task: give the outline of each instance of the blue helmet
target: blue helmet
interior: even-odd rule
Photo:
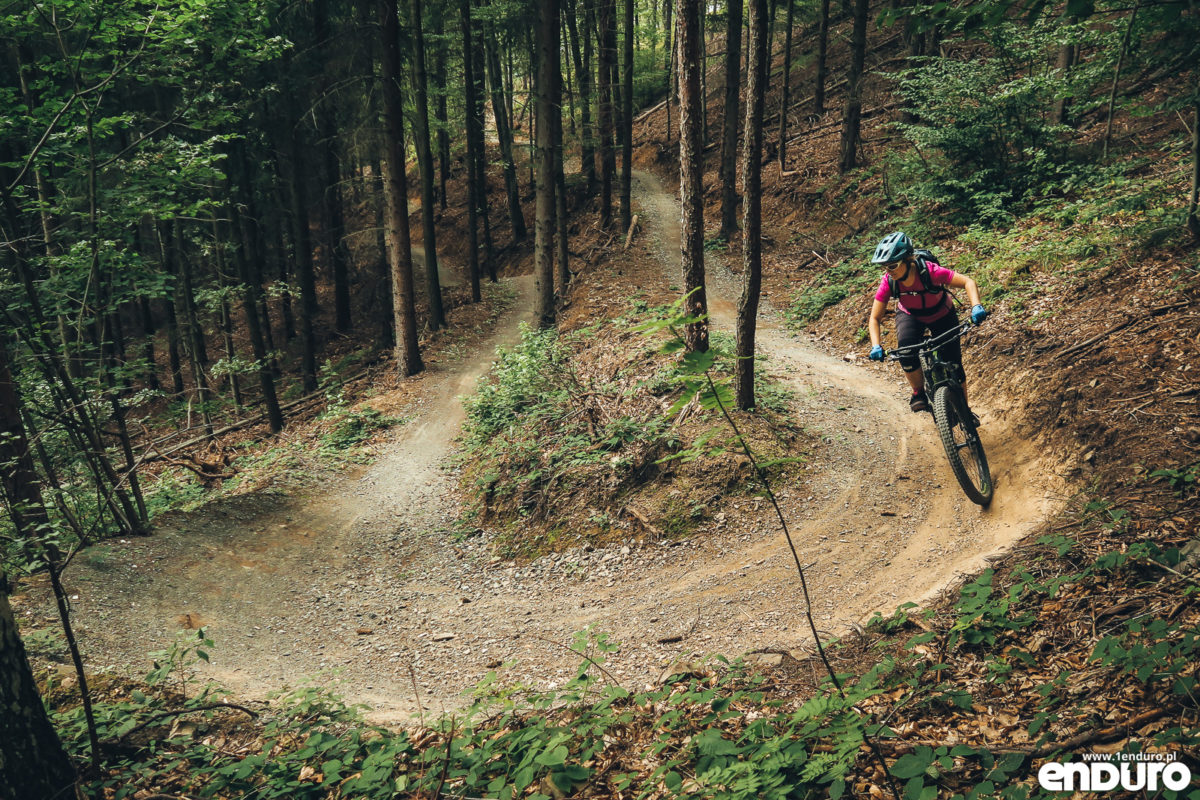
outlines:
[[[875,250],[872,259],[872,264],[883,264],[895,262],[912,255],[914,251],[913,240],[903,232],[897,231],[884,237]]]

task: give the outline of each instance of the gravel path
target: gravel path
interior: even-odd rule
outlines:
[[[464,692],[501,664],[502,680],[552,688],[570,678],[580,659],[566,649],[574,633],[591,624],[612,635],[622,648],[608,657],[608,669],[627,689],[654,682],[672,662],[700,653],[804,648],[809,641],[791,555],[765,506],[748,499],[703,535],[669,545],[569,551],[520,567],[492,556],[485,536],[457,542],[446,531],[458,516],[446,463],[464,415],[458,397],[470,392],[493,358],[495,346],[513,342],[532,302],[532,279],[522,278],[517,302],[475,356],[427,375],[421,401],[372,465],[297,497],[247,496],[226,500],[175,521],[151,537],[113,543],[78,559],[67,575],[84,653],[92,667],[144,674],[149,651],[165,647],[179,628],[204,626],[216,644],[204,673],[246,698],[311,680],[335,685],[350,701],[368,704],[375,721],[400,724],[416,713],[461,707]],[[779,491],[809,576],[818,624],[838,632],[903,602],[929,596],[1027,533],[1053,509],[1056,482],[1036,460],[1036,453],[997,426],[983,430],[997,483],[996,501],[985,512],[961,498],[928,417],[907,412],[898,371],[849,363],[787,333],[768,304],[758,338],[771,370],[798,391],[801,422],[823,439],[805,482]],[[674,282],[678,267],[679,206],[651,174],[637,173],[635,189],[643,221],[661,256],[664,282]],[[714,326],[731,330],[736,281],[718,264],[709,265]],[[21,613],[47,620],[52,610],[46,591],[34,587]]]

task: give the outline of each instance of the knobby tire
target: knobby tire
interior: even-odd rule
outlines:
[[[937,390],[934,399],[934,415],[941,440],[955,477],[969,499],[984,508],[992,501],[994,488],[983,446],[961,390],[957,387],[943,386]]]

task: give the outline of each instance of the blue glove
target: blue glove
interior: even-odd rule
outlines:
[[[870,360],[877,361],[882,361],[884,357],[884,351],[881,345],[875,345],[871,350],[869,354]]]
[[[973,324],[978,325],[986,319],[988,315],[986,309],[981,304],[977,304],[972,307],[970,318]]]

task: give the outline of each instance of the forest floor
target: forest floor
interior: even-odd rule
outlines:
[[[532,278],[512,278],[519,296],[488,337],[454,363],[439,363],[421,380],[404,413],[409,420],[389,434],[374,463],[290,494],[258,492],[220,500],[194,513],[175,516],[151,537],[111,542],[81,554],[66,574],[84,657],[91,668],[142,675],[151,667],[147,651],[169,647],[177,631],[202,627],[217,645],[199,672],[247,699],[308,682],[333,683],[349,701],[369,705],[375,722],[402,723],[416,713],[462,707],[465,692],[502,664],[501,681],[550,688],[572,677],[580,658],[568,649],[573,634],[591,624],[622,644],[605,666],[628,689],[655,682],[668,666],[697,653],[770,653],[782,658],[811,644],[801,614],[803,600],[792,559],[768,506],[748,498],[688,539],[642,548],[631,543],[556,553],[525,564],[499,559],[484,538],[455,535],[460,513],[450,461],[463,418],[460,396],[470,393],[500,347],[517,342],[520,322],[531,320]],[[999,398],[975,397],[997,486],[994,505],[983,511],[966,501],[951,476],[930,418],[907,411],[899,369],[866,366],[822,349],[814,337],[789,333],[768,301],[761,313],[759,344],[772,376],[795,391],[800,423],[820,440],[800,485],[776,487],[797,544],[810,564],[809,586],[821,630],[840,633],[906,601],[928,599],[1032,531],[1064,501],[1065,484],[1033,446],[1006,428]],[[630,259],[611,259],[602,285],[591,274],[572,296],[572,314],[587,314],[590,293],[610,302],[653,284],[664,292],[678,280],[679,203],[651,173],[638,172],[634,204],[644,226]],[[731,332],[738,283],[715,255],[708,259],[713,327]],[[35,584],[17,608],[26,623],[51,624],[53,605],[48,590]]]

